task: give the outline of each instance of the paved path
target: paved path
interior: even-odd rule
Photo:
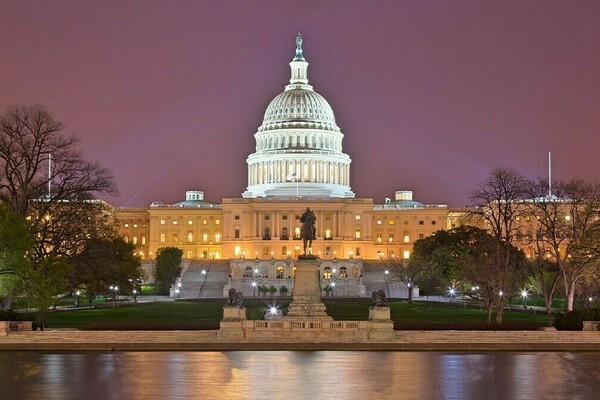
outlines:
[[[89,350],[112,351],[219,351],[252,350],[377,350],[400,351],[600,351],[600,332],[516,331],[396,331],[396,340],[388,342],[343,341],[332,341],[297,342],[289,340],[272,340],[237,341],[220,339],[217,331],[103,331],[47,330],[46,331],[12,332],[0,338],[0,350],[74,351]]]

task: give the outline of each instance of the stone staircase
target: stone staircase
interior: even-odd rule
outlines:
[[[180,298],[223,298],[223,287],[227,284],[230,271],[229,260],[191,260],[187,269],[183,274],[181,278],[181,287]],[[204,275],[202,271],[206,272]]]

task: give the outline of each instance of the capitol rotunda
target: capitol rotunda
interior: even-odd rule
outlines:
[[[242,195],[245,198],[269,197],[336,198],[353,198],[355,195],[350,186],[350,157],[342,151],[343,135],[335,120],[335,116],[329,103],[309,85],[307,73],[308,63],[304,57],[302,47],[302,37],[299,33],[296,39],[296,55],[290,63],[291,71],[291,79],[285,90],[274,98],[267,107],[262,124],[255,133],[256,151],[247,157],[248,171],[248,188]]]

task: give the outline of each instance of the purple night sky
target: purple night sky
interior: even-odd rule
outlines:
[[[547,174],[547,152],[553,152],[553,176],[565,179],[577,176],[594,182],[600,178],[600,1],[592,1],[264,1],[40,1],[2,0],[0,4],[0,110],[12,105],[45,104],[66,127],[66,132],[80,137],[85,155],[112,169],[116,177],[121,197],[109,200],[116,206],[147,206],[151,201],[180,202],[186,190],[204,190],[206,200],[219,203],[222,197],[240,197],[247,184],[246,157],[254,150],[254,135],[269,101],[283,90],[289,79],[289,63],[294,55],[296,32],[302,32],[311,85],[331,103],[344,136],[343,149],[352,158],[351,185],[357,197],[372,197],[380,203],[399,189],[414,190],[416,200],[460,206],[467,204],[470,192],[498,165],[512,166],[530,177]]]

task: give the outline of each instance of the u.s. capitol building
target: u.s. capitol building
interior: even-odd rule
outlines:
[[[220,205],[206,202],[202,191],[188,191],[184,201],[174,204],[164,204],[158,201],[143,209],[122,208],[116,211],[117,230],[126,240],[135,244],[142,258],[150,263],[159,248],[175,245],[183,250],[184,264],[181,293],[192,297],[221,295],[224,289],[232,286],[248,295],[255,294],[257,282],[261,285],[291,288],[294,271],[294,261],[302,252],[299,217],[308,207],[316,216],[316,237],[311,253],[320,257],[322,280],[337,283],[337,295],[357,296],[369,293],[370,281],[380,284],[384,281],[382,259],[408,259],[414,242],[438,230],[452,227],[458,222],[446,205],[427,205],[414,200],[411,191],[401,190],[383,204],[375,204],[371,198],[356,197],[351,187],[351,159],[343,150],[343,134],[336,122],[335,115],[327,100],[313,89],[308,80],[308,64],[302,52],[302,37],[298,35],[295,55],[290,64],[292,77],[283,92],[274,97],[266,109],[262,124],[255,133],[256,151],[247,157],[248,186],[240,198],[224,198]]]

